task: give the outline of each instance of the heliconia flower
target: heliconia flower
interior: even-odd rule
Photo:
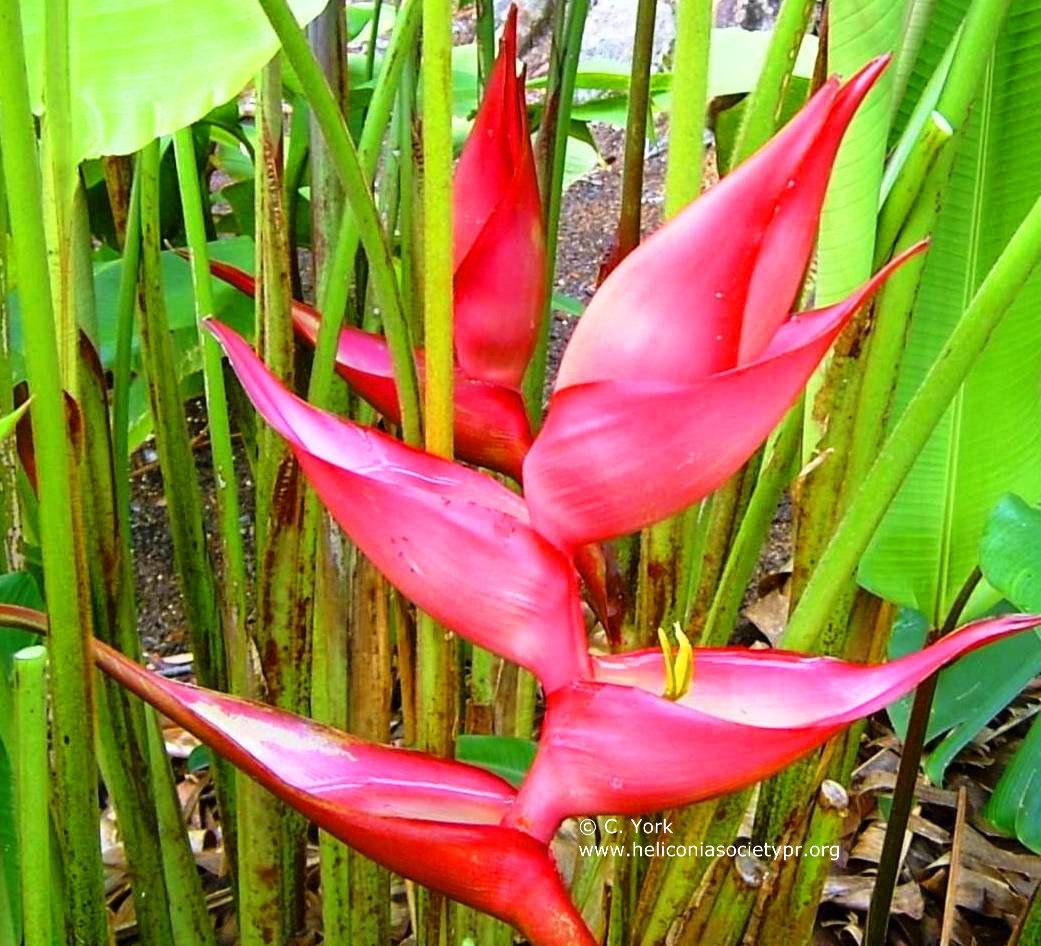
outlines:
[[[915,246],[842,302],[817,311],[788,315],[808,262],[831,166],[844,132],[858,106],[889,60],[874,60],[844,86],[831,79],[790,123],[758,152],[628,255],[602,285],[585,311],[564,353],[547,419],[524,463],[525,492],[535,527],[566,548],[625,534],[675,513],[712,491],[741,466],[787,411],[846,322],[896,266],[925,247]]]
[[[104,671],[332,835],[391,870],[514,925],[535,946],[593,946],[594,941],[566,893],[547,844],[500,822],[515,800],[515,789],[497,776],[468,765],[414,751],[372,744],[274,707],[171,681],[147,670],[100,642],[94,641],[95,660]]]
[[[523,459],[533,438],[520,386],[534,346],[543,309],[546,251],[538,184],[528,127],[524,83],[516,70],[517,12],[512,6],[506,20],[501,49],[471,132],[456,169],[453,192],[454,254],[454,335],[456,358],[455,405],[455,448],[458,458],[520,479]],[[347,326],[341,332],[337,352],[337,371],[354,390],[393,423],[400,423],[400,410],[389,349],[384,337]],[[296,334],[315,345],[321,315],[303,302],[293,302],[292,315]],[[251,295],[256,291],[254,277],[229,264],[210,261],[212,274]],[[422,350],[416,352],[417,374],[423,383],[424,359]]]
[[[564,817],[596,813],[638,814],[691,803],[737,790],[776,773],[853,722],[892,703],[945,664],[978,647],[1041,624],[1039,615],[1016,615],[973,622],[920,651],[878,666],[782,651],[733,648],[694,650],[692,687],[678,700],[664,698],[665,674],[662,650],[595,658],[593,677],[549,694],[537,756],[505,821],[542,838],[550,838]]]
[[[506,21],[502,44],[473,127],[456,168],[453,195],[455,279],[454,327],[456,354],[460,367],[468,376],[512,388],[520,386],[536,341],[545,293],[546,252],[540,195],[528,127],[524,79],[517,74],[517,8],[511,5]]]
[[[468,377],[457,366],[454,393],[454,447],[459,459],[503,473],[519,481],[523,460],[533,438],[522,394],[516,389]],[[347,325],[341,331],[336,354],[336,371],[350,384],[354,391],[391,422],[400,425],[401,415],[389,348],[384,337]],[[292,318],[296,333],[314,346],[317,340],[320,316],[316,308],[295,300],[292,305]],[[211,274],[252,296],[255,292],[255,281],[252,275],[232,265],[210,260]],[[421,385],[426,372],[423,350],[415,352],[417,371]]]
[[[221,342],[242,385],[264,420],[289,443],[308,479],[335,519],[373,563],[406,595],[450,630],[534,672],[550,690],[590,671],[575,571],[565,554],[530,527],[524,500],[488,475],[410,447],[382,433],[319,410],[287,391],[239,335],[212,319],[206,324]]]

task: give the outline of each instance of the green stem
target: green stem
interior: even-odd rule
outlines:
[[[864,946],[885,946],[892,899],[901,865],[905,835],[914,801],[918,772],[928,731],[930,716],[939,678],[938,671],[917,686],[904,740],[899,768],[876,877],[867,916]],[[981,570],[976,566],[959,592],[936,638],[943,637],[954,630],[966,605],[982,578]]]
[[[495,58],[494,0],[476,0],[476,35],[478,59],[478,71],[481,90],[483,91],[491,73]]]
[[[404,319],[400,296],[388,242],[373,198],[368,179],[348,131],[336,97],[308,45],[306,38],[286,0],[258,0],[282,44],[284,53],[294,70],[315,117],[321,128],[345,189],[345,193],[369,261],[370,275],[391,352],[402,415],[402,426],[406,441],[413,444],[420,443],[418,393],[408,328]]]
[[[975,294],[922,383],[888,437],[846,511],[811,578],[782,640],[787,649],[812,650],[816,637],[826,625],[833,605],[837,602],[883,516],[918,455],[1006,311],[1041,258],[1041,200],[1037,200]]]
[[[216,312],[209,269],[203,203],[196,166],[191,128],[184,128],[174,134],[174,146],[178,180],[194,285],[196,314],[202,349],[204,381],[211,452],[215,475],[221,557],[224,564],[223,597],[225,604],[224,634],[229,663],[229,676],[233,693],[243,693],[241,676],[248,664],[242,636],[246,611],[246,584],[245,561],[241,530],[238,488],[220,347],[210,333],[202,329],[201,322]]]
[[[113,371],[112,415],[113,465],[115,485],[116,510],[122,532],[128,543],[130,534],[129,483],[129,400],[132,366],[133,326],[141,255],[140,162],[136,162],[130,198],[116,311],[116,350]]]
[[[20,569],[24,564],[22,516],[18,493],[18,462],[16,441],[13,437],[0,441],[0,566],[6,572]],[[14,410],[13,389],[13,376],[10,343],[10,307],[8,303],[10,274],[7,202],[2,170],[0,164],[0,416],[7,417]]]
[[[147,378],[173,547],[199,679],[204,685],[223,690],[227,688],[225,655],[220,627],[216,588],[203,527],[203,507],[184,412],[163,293],[160,254],[159,196],[159,143],[155,140],[142,150],[139,172],[142,240],[141,333],[142,360]]]
[[[353,266],[360,240],[360,233],[353,213],[341,214],[340,225],[328,262],[318,277],[318,308],[322,314],[313,364],[308,400],[325,407],[334,374],[336,347],[350,289]],[[407,0],[399,10],[395,25],[366,116],[358,149],[358,159],[366,176],[371,179],[376,170],[381,142],[393,109],[397,90],[416,43],[423,0]],[[410,327],[408,338],[413,340],[411,311],[405,295],[402,304],[406,325]],[[409,158],[411,154],[411,138],[408,138]],[[411,212],[411,199],[405,204]],[[419,410],[417,392],[415,410]],[[406,263],[402,257],[403,272]]]
[[[712,0],[678,0],[676,11],[676,32],[669,145],[665,184],[665,216],[670,218],[699,195],[702,178],[705,114],[708,92],[709,53],[712,22]]]
[[[52,296],[62,373],[68,391],[75,392],[78,351],[79,309],[75,284],[77,262],[74,252],[74,220],[73,205],[77,179],[76,161],[72,154],[72,114],[69,63],[69,0],[46,0],[43,4],[43,48],[46,52],[43,64],[43,95],[47,105],[41,127],[41,138],[43,161],[43,192],[52,286]]]
[[[452,4],[446,0],[423,0],[423,21],[421,76],[423,102],[422,150],[423,154],[422,205],[423,280],[422,284],[426,358],[425,409],[425,445],[428,452],[451,458],[453,451],[454,376],[453,349],[452,162],[451,123],[451,44]],[[455,691],[451,686],[454,652],[444,633],[428,615],[420,615],[418,645],[419,690],[418,705],[424,731],[421,744],[431,751],[450,756],[455,712]]]
[[[93,755],[91,674],[87,648],[92,626],[88,579],[74,511],[71,454],[66,434],[65,409],[47,263],[40,175],[28,88],[19,2],[0,0],[0,90],[0,136],[14,254],[19,280],[25,362],[32,396],[31,413],[38,478],[40,530],[46,595],[53,629],[51,648],[54,670],[51,676],[53,744],[57,772],[54,787],[55,809],[60,812],[66,884],[65,902],[71,922],[69,933],[83,942],[105,942],[107,934],[97,828],[97,771]]]
[[[640,242],[645,150],[647,131],[651,73],[657,0],[638,0],[629,87],[627,119],[625,134],[621,202],[613,263],[617,263],[632,251]]]
[[[546,115],[555,114],[548,174],[543,174],[542,180],[545,214],[547,270],[546,275],[545,304],[537,342],[524,381],[524,393],[529,415],[537,423],[541,416],[548,361],[550,331],[552,319],[551,301],[556,268],[556,258],[562,197],[564,169],[571,119],[571,111],[583,35],[590,4],[588,0],[569,0],[558,75],[555,81],[553,99],[546,102]]]
[[[716,589],[700,641],[703,646],[722,646],[727,642],[734,627],[743,596],[753,575],[763,543],[768,533],[782,493],[791,480],[802,433],[802,404],[791,410],[780,427],[766,461],[757,480]]]
[[[815,7],[814,0],[784,0],[778,13],[759,80],[747,99],[730,166],[736,166],[760,147],[774,132],[779,124],[785,97],[796,59]]]
[[[17,733],[15,756],[15,785],[20,802],[16,806],[22,912],[23,946],[49,946],[53,943],[51,925],[50,845],[46,842],[50,835],[48,774],[47,711],[45,686],[46,666],[46,649],[41,645],[33,645],[17,652],[14,657],[14,699]]]
[[[423,159],[422,193],[424,262],[423,277],[423,310],[426,359],[425,410],[425,444],[427,451],[450,458],[453,452],[454,377],[453,338],[452,144],[451,123],[452,86],[451,79],[452,5],[450,0],[423,0],[424,27],[422,38],[421,79],[423,101],[422,143]]]
[[[366,52],[366,76],[367,80],[372,80],[375,72],[375,65],[377,41],[379,30],[379,24],[382,5],[382,0],[374,0],[373,7],[373,15],[370,28],[370,32],[367,51]]]

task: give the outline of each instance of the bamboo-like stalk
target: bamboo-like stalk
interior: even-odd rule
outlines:
[[[802,403],[790,411],[778,430],[756,483],[719,580],[701,636],[703,646],[724,646],[733,630],[744,594],[753,575],[763,543],[768,533],[782,493],[792,479],[802,432]]]
[[[484,90],[491,72],[495,57],[495,40],[494,7],[493,0],[476,0],[476,36],[478,59],[478,70],[480,89]]]
[[[453,455],[454,407],[453,292],[451,81],[452,4],[446,0],[423,0],[423,21],[421,75],[423,102],[422,148],[423,275],[422,289],[426,371],[424,410],[425,450],[450,459]],[[455,678],[456,649],[451,636],[427,615],[421,614],[417,641],[418,677],[417,705],[421,722],[420,742],[424,748],[442,755],[452,755],[457,712]]]
[[[65,408],[47,262],[40,174],[29,96],[19,4],[14,0],[0,0],[0,45],[6,52],[0,59],[0,135],[14,256],[18,272],[27,374],[33,396],[31,414],[37,463],[40,526],[45,587],[53,631],[50,648],[55,670],[51,675],[53,742],[56,773],[54,784],[55,809],[63,814],[59,826],[65,866],[65,903],[70,923],[68,933],[84,942],[103,942],[107,936],[97,824],[96,790],[97,774],[93,753],[92,713],[92,682],[87,646],[92,628],[89,588],[74,497],[71,462],[65,422]]]
[[[255,474],[257,571],[254,633],[261,675],[253,695],[292,712],[306,712],[309,700],[313,534],[308,536],[303,511],[306,486],[303,476],[284,440],[266,425],[257,431],[258,452]],[[282,157],[283,133],[281,62],[277,57],[259,73],[256,83],[257,154],[256,189],[257,350],[271,371],[292,389],[294,376],[288,224],[285,212]],[[303,922],[304,821],[253,783],[239,782],[243,800],[239,822],[242,844],[240,875],[241,926],[244,943],[288,943]]]
[[[139,294],[142,361],[146,371],[153,417],[176,566],[180,582],[198,675],[202,684],[219,689],[227,689],[225,656],[217,603],[216,587],[203,529],[203,507],[182,402],[163,295],[160,256],[159,207],[159,146],[156,140],[143,149],[139,168],[142,245],[142,280]]]
[[[0,442],[0,566],[5,572],[20,569],[23,564],[23,545],[21,525],[21,513],[17,485],[17,472],[18,468],[16,444],[11,438]],[[8,220],[6,190],[3,179],[2,165],[0,165],[0,416],[6,417],[14,410],[13,379],[10,344],[10,308],[8,304],[10,243],[8,235]]]
[[[930,716],[940,674],[934,673],[916,688],[902,749],[901,758],[876,877],[867,916],[864,946],[885,946],[891,904],[902,860],[905,834],[914,803],[918,772],[926,740]],[[936,637],[942,637],[954,630],[968,601],[982,579],[982,572],[976,567],[963,585]]]
[[[525,376],[523,388],[529,415],[537,428],[541,418],[543,396],[546,380],[552,312],[552,292],[555,276],[564,169],[576,77],[586,19],[589,9],[589,0],[570,0],[567,9],[561,53],[559,59],[558,72],[551,81],[553,95],[546,103],[545,114],[555,121],[546,158],[548,165],[540,176],[545,214],[547,268],[545,286],[545,304],[539,336]]]
[[[914,396],[893,428],[852,500],[819,562],[783,637],[784,647],[811,651],[815,639],[828,622],[832,607],[839,598],[887,508],[957,390],[1026,279],[1041,260],[1041,198],[1033,206],[975,294]]]
[[[115,719],[127,714],[134,724],[133,739],[116,737],[109,771],[118,770],[120,752],[131,765],[143,764],[143,772],[131,773],[123,794],[137,797],[150,784],[151,794],[139,803],[150,810],[144,814],[143,843],[157,842],[162,864],[161,875],[146,867],[138,872],[139,881],[146,871],[150,882],[166,880],[162,900],[169,911],[174,943],[213,945],[216,937],[204,901],[200,878],[187,839],[172,772],[163,742],[156,737],[159,722],[152,708],[125,700],[125,694],[103,682]],[[140,650],[134,602],[130,524],[127,424],[131,337],[140,254],[140,192],[136,174],[127,200],[123,263],[117,306],[117,354],[115,368],[111,439],[102,419],[96,420],[94,439],[106,441],[97,459],[91,491],[97,501],[112,483],[111,505],[102,518],[113,520],[115,527],[100,520],[92,531],[99,537],[112,534],[118,546],[107,553],[116,565],[105,572],[107,588],[98,590],[107,597],[115,626],[110,632],[121,651],[136,659]],[[225,835],[225,845],[233,864],[234,831]],[[95,392],[95,402],[104,402],[101,393]],[[83,377],[90,378],[90,371],[85,368]]]
[[[712,19],[712,0],[679,0],[676,9],[676,33],[673,76],[673,104],[670,116],[669,145],[665,182],[664,208],[666,217],[670,218],[699,195],[702,177],[705,115],[708,92],[708,69]]]
[[[219,538],[223,571],[221,591],[224,617],[223,626],[230,684],[234,693],[245,693],[243,675],[248,664],[243,638],[246,609],[246,585],[245,560],[241,532],[238,487],[220,348],[215,339],[200,327],[202,320],[216,312],[209,269],[203,206],[191,130],[185,127],[174,134],[174,146],[179,186],[194,287],[196,313],[202,351],[203,371],[210,445],[215,475]]]
[[[617,263],[632,251],[640,242],[645,150],[647,131],[651,73],[657,0],[638,0],[629,85],[627,119],[625,131],[621,201],[614,253],[612,262]],[[675,93],[681,101],[690,90],[683,89]]]
[[[340,530],[311,494],[305,500],[305,533],[313,532],[315,539],[311,708],[312,718],[345,731],[349,729],[348,700],[349,672],[347,636],[349,617],[349,579],[352,555]],[[344,213],[343,187],[320,127],[311,115],[310,166],[312,226],[312,258],[316,285],[323,285],[329,270],[341,221],[353,217]],[[320,830],[319,835],[323,935],[327,942],[361,942],[353,934],[351,866],[358,859],[343,842]],[[308,28],[308,41],[342,111],[347,101],[346,45],[342,4],[333,0]],[[309,394],[312,401],[330,407],[342,391],[333,385],[331,364],[321,364],[317,355],[312,364]],[[344,304],[335,317],[325,316],[339,330]],[[359,667],[355,677],[360,681],[367,671]]]
[[[131,189],[116,310],[116,350],[112,373],[112,416],[113,464],[117,515],[123,535],[130,537],[129,481],[129,395],[131,382],[133,329],[141,255],[140,176],[139,170],[140,161],[137,161]]]
[[[370,181],[375,173],[382,139],[394,108],[399,89],[411,103],[413,82],[405,75],[415,51],[423,0],[406,0],[398,10],[395,25],[366,115],[358,147],[358,159],[363,173]],[[332,245],[328,263],[318,277],[318,308],[323,314],[316,345],[308,399],[323,406],[333,375],[336,346],[351,283],[351,272],[360,239],[360,230],[353,214],[341,214],[339,230]],[[405,323],[409,326],[408,337],[415,339],[414,305],[408,294],[411,288],[408,263],[404,246],[401,254],[402,282],[401,297]],[[398,146],[401,151],[402,170],[411,173],[411,123],[398,129]],[[402,202],[402,234],[411,233],[406,224],[412,213],[412,187],[402,180],[402,192],[410,196]]]
[[[364,171],[334,94],[307,44],[307,40],[286,0],[258,0],[282,44],[286,58],[293,68],[315,117],[321,128],[344,185],[347,201],[356,220],[362,245],[369,259],[370,275],[391,352],[402,415],[403,430],[407,443],[418,444],[420,440],[418,392],[408,327],[404,319],[399,291],[387,239]]]
[[[83,275],[76,272],[79,262],[74,253],[74,196],[78,182],[78,172],[72,152],[72,114],[69,54],[69,0],[46,0],[43,4],[43,47],[46,51],[43,64],[43,95],[47,105],[41,125],[43,173],[44,220],[48,242],[53,305],[62,373],[67,390],[75,392],[80,318],[76,280]]]
[[[46,649],[39,644],[17,651],[14,657],[14,702],[17,734],[14,765],[16,793],[19,801],[15,806],[20,857],[19,861],[23,946],[52,946],[50,846],[47,842],[50,832],[48,799],[49,793],[46,688]]]
[[[784,0],[779,10],[771,35],[766,57],[758,80],[747,100],[734,148],[732,166],[739,164],[765,143],[778,127],[785,97],[791,78],[796,59],[816,5],[814,0]]]

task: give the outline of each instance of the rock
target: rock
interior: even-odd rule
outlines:
[[[772,27],[780,7],[780,0],[721,0],[716,8],[715,21],[717,26],[730,27],[737,26],[749,30],[766,30]]]
[[[581,53],[582,60],[595,59],[608,60],[628,66],[631,61],[637,11],[638,0],[594,0],[588,15]],[[655,23],[653,67],[656,71],[661,68],[671,52],[675,37],[675,14],[673,0],[658,0]]]

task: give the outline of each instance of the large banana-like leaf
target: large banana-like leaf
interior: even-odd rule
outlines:
[[[861,566],[860,579],[865,586],[886,599],[921,610],[933,623],[940,621],[975,565],[984,521],[1002,493],[1011,490],[1031,501],[1041,497],[1041,322],[1041,277],[1034,275],[1000,325],[894,501]],[[1011,8],[959,150],[913,312],[896,395],[896,415],[907,402],[990,267],[1041,190],[1041,163],[1037,159],[1037,142],[1041,140],[1041,0],[1018,0]],[[920,88],[943,54],[968,5],[966,0],[939,0],[908,87]],[[981,597],[975,603],[977,609],[993,602]]]
[[[826,305],[843,298],[870,276],[874,252],[874,238],[882,173],[892,112],[891,99],[893,75],[890,69],[879,81],[857,113],[846,134],[837,157],[821,219],[815,304]],[[872,58],[898,48],[906,16],[906,0],[834,0],[829,4],[828,71],[848,77]]]
[[[153,138],[170,133],[198,119],[239,92],[280,47],[257,0],[69,0],[70,69],[73,104],[73,156],[76,160],[106,154],[124,154],[136,151]],[[44,0],[21,0],[32,95],[37,107],[42,109],[43,27]],[[302,24],[319,14],[327,0],[292,0],[291,7]]]
[[[880,188],[892,113],[891,97],[894,77],[891,69],[884,74],[859,109],[843,139],[830,180],[819,229],[815,304],[826,305],[842,299],[871,275]],[[907,0],[834,0],[829,5],[828,72],[848,77],[873,57],[894,51],[900,45]],[[805,411],[804,459],[808,460],[825,429],[814,411]],[[807,391],[810,404],[823,378],[823,367],[811,380]]]

